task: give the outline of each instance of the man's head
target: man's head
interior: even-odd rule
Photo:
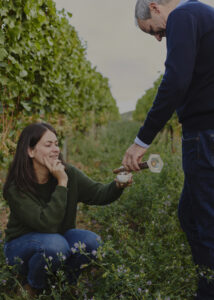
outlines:
[[[135,15],[136,21],[141,30],[154,36],[159,41],[161,41],[163,36],[165,36],[166,24],[168,16],[172,9],[174,9],[179,1],[180,0],[137,0],[137,1],[135,9]]]

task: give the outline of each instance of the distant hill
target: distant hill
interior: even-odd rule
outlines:
[[[121,116],[122,120],[132,120],[133,118],[132,117],[133,111],[129,111],[129,112],[122,113]]]

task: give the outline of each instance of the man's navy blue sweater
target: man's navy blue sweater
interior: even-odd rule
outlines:
[[[168,17],[166,26],[167,56],[165,64],[165,72],[153,105],[147,116],[143,126],[139,129],[138,138],[147,144],[150,144],[156,135],[170,118],[175,110],[178,115],[179,121],[182,125],[183,129],[192,130],[199,130],[214,129],[214,8],[204,4],[196,0],[191,0],[171,11]]]

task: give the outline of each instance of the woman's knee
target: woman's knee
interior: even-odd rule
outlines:
[[[45,241],[42,246],[44,254],[47,257],[53,257],[51,258],[61,257],[64,259],[70,256],[70,249],[68,244],[66,240],[62,235],[58,234],[50,234]]]
[[[92,252],[90,251],[97,250],[101,245],[101,240],[100,236],[93,232],[88,230],[76,229],[70,229],[64,235],[67,240],[70,247],[70,248],[75,247],[73,248],[78,248],[80,244],[83,249],[85,248],[87,252]]]

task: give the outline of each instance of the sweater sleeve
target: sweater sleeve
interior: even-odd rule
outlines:
[[[35,231],[42,232],[56,233],[63,219],[65,212],[67,200],[67,188],[60,186],[56,186],[55,191],[52,193],[50,201],[49,201],[44,208],[35,197],[31,195],[21,192],[19,192],[15,186],[11,186],[7,193],[7,198],[9,206],[11,211],[22,224],[31,228]]]
[[[165,72],[153,105],[148,114],[143,126],[140,129],[138,133],[138,138],[146,144],[151,144],[156,135],[163,127],[170,118],[175,110],[182,106],[185,95],[190,85],[194,69],[197,52],[197,22],[194,16],[184,9],[174,9],[169,16],[167,22],[166,39],[167,37],[167,56],[165,64]]]
[[[118,199],[121,195],[124,189],[120,189],[116,187],[116,183],[114,181],[108,184],[104,184],[97,182],[94,181],[80,171],[80,170],[76,169],[78,180],[78,202],[82,202],[86,204],[93,205],[105,205],[110,203]]]

